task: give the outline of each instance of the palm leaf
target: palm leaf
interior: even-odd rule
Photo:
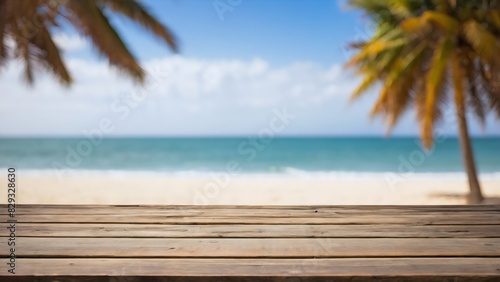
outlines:
[[[468,87],[468,105],[470,106],[482,127],[486,126],[485,125],[486,119],[486,112],[484,102],[481,94],[477,86],[479,83],[477,80],[473,64],[469,63],[465,70],[466,74],[466,79]],[[463,60],[465,58],[460,58]]]
[[[141,25],[148,30],[163,40],[168,44],[172,50],[176,51],[178,50],[177,41],[175,37],[171,31],[166,27],[160,23],[152,16],[150,14],[144,6],[134,0],[102,0],[106,3],[109,4],[110,8],[114,11],[122,14],[130,19],[136,23]]]
[[[489,108],[495,113],[498,118],[500,118],[500,85],[498,85],[500,76],[497,71],[492,74],[490,70],[490,75],[487,74],[486,66],[482,63],[479,68],[477,79],[478,83],[477,84],[479,92],[484,94],[488,102]],[[493,75],[493,79],[491,78]]]
[[[408,73],[412,71],[412,68],[416,66],[425,54],[427,43],[424,41],[414,48],[410,48],[411,50],[406,54],[405,58],[399,60],[398,62],[390,72],[387,78],[386,83],[389,85],[396,83],[399,78]]]
[[[390,89],[386,87],[382,87],[382,88],[379,93],[378,97],[375,103],[370,112],[370,117],[374,117],[378,115],[382,115],[387,113],[387,103],[390,90]]]
[[[464,25],[464,31],[465,37],[477,53],[482,58],[486,61],[490,62],[498,60],[498,51],[500,47],[499,43],[496,37],[480,24],[474,20],[468,20]]]
[[[414,98],[415,94],[412,98],[411,92],[420,94],[418,87],[419,83],[414,83],[422,80],[418,78],[425,76],[421,66],[424,61],[426,53],[427,45],[422,42],[419,46],[415,47],[402,61],[399,67],[394,69],[394,73],[387,78],[388,83],[392,83],[393,84],[399,81],[399,87],[397,88],[391,112],[388,125],[389,130],[395,125],[400,117],[407,108]]]
[[[490,23],[497,29],[495,30],[500,30],[500,10],[496,9],[497,10],[492,10],[488,11],[489,15]]]
[[[458,33],[460,27],[460,23],[458,21],[447,15],[439,12],[431,11],[425,11],[421,16],[409,18],[405,20],[400,23],[400,27],[406,32],[411,33],[419,33],[426,32],[430,31],[431,24],[435,24],[438,27],[445,32],[450,34],[454,34]]]
[[[421,134],[424,145],[427,149],[432,145],[433,133],[436,124],[442,117],[444,107],[451,96],[449,91],[454,90],[463,102],[456,104],[460,107],[470,107],[481,124],[485,122],[488,111],[494,111],[500,118],[500,58],[497,54],[500,49],[500,1],[496,0],[473,1],[457,0],[351,0],[351,4],[364,10],[384,33],[374,35],[371,39],[358,46],[358,51],[347,66],[356,68],[358,74],[363,76],[363,81],[354,92],[352,98],[356,98],[378,82],[383,82],[378,97],[370,113],[371,116],[382,115],[391,129],[410,104],[416,105],[417,119],[421,126]],[[393,43],[397,37],[387,36],[399,30],[406,43],[402,45]],[[416,52],[418,45],[422,49]],[[446,82],[451,78],[451,83]]]
[[[4,31],[6,27],[7,21],[6,23],[7,17],[7,2],[3,1],[0,1],[0,67],[4,66],[6,62],[7,58],[7,54],[6,35]]]
[[[390,100],[389,105],[390,108],[387,120],[388,121],[387,130],[386,134],[389,134],[392,129],[395,125],[403,113],[408,107],[410,103],[412,98],[411,91],[412,85],[413,87],[415,77],[412,75],[407,75],[399,81],[396,87],[394,87],[393,94],[389,96]]]
[[[372,72],[372,73],[365,75],[363,80],[361,84],[355,89],[353,93],[350,97],[351,102],[352,101],[358,98],[369,89],[380,79],[378,74],[376,72]]]
[[[53,28],[66,25],[67,21],[92,42],[99,54],[108,59],[110,64],[140,83],[144,81],[145,73],[107,18],[105,13],[110,12],[122,15],[145,28],[159,38],[175,51],[178,49],[176,39],[170,30],[153,17],[149,12],[139,1],[133,0],[28,0],[1,0],[0,5],[0,67],[4,66],[9,58],[21,59],[24,65],[23,75],[26,81],[30,84],[34,82],[35,71],[47,70],[57,78],[61,84],[68,85],[72,83],[72,79],[61,57],[61,52],[54,43],[51,34]],[[12,38],[16,45],[11,52],[6,42],[8,38]]]
[[[72,79],[60,55],[60,51],[57,47],[53,41],[49,32],[45,26],[41,26],[39,31],[35,34],[31,41],[31,43],[39,48],[39,50],[43,51],[43,56],[37,56],[38,61],[43,62],[44,67],[47,69],[58,78],[61,84],[68,86],[72,83]]]
[[[440,43],[434,54],[427,77],[426,88],[425,110],[422,122],[422,140],[425,147],[429,149],[432,145],[433,139],[433,126],[437,119],[436,112],[436,107],[439,95],[442,94],[437,91],[443,86],[445,72],[449,57],[452,52],[453,48],[452,40],[449,38],[444,38]]]
[[[422,17],[412,17],[401,22],[399,26],[402,30],[408,33],[412,33],[429,31],[431,27],[427,21],[422,21]]]
[[[9,1],[5,3],[8,7],[7,14],[11,12],[14,14],[6,16],[10,33],[9,34],[15,42],[16,49],[13,56],[21,60],[24,66],[23,71],[23,78],[29,86],[34,83],[35,62],[35,52],[36,52],[30,42],[31,34],[35,34],[38,31],[34,25],[27,22],[27,19],[31,19],[35,18],[36,12],[36,2],[22,1]]]
[[[451,67],[453,86],[455,101],[455,106],[457,113],[457,115],[461,116],[466,117],[466,110],[464,84],[464,72],[461,65],[461,58],[457,51],[451,57]]]
[[[33,58],[32,53],[30,49],[30,45],[26,42],[18,42],[17,48],[18,47],[20,51],[20,57],[23,61],[24,65],[23,77],[26,82],[31,86],[34,82],[34,73]]]
[[[67,5],[68,9],[74,14],[70,19],[73,25],[91,39],[93,43],[101,54],[108,58],[111,65],[116,67],[127,74],[132,78],[140,83],[144,81],[145,72],[139,65],[134,57],[130,52],[120,37],[116,32],[102,12],[96,5],[94,1],[68,0]]]

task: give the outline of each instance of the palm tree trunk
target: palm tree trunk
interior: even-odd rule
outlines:
[[[468,204],[478,204],[483,201],[483,197],[481,192],[480,185],[478,180],[473,152],[470,139],[468,132],[468,128],[466,119],[466,115],[464,111],[457,110],[459,131],[459,136],[461,147],[462,155],[464,163],[465,168],[468,178],[470,193],[468,196]]]

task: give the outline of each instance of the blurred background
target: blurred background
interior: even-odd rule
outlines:
[[[369,40],[376,31],[376,26],[364,11],[349,6],[347,1],[210,0],[188,1],[137,1],[175,37],[175,46],[157,29],[138,19],[139,25],[116,7],[102,5],[104,13],[144,72],[142,84],[126,76],[139,75],[124,67],[129,61],[113,57],[113,42],[106,46],[106,34],[98,34],[103,44],[96,43],[90,33],[94,27],[81,18],[76,21],[62,21],[48,29],[72,78],[72,84],[60,79],[61,74],[36,65],[33,80],[26,79],[26,66],[19,56],[3,64],[0,76],[0,168],[15,167],[19,172],[20,199],[26,203],[131,203],[196,204],[462,204],[469,188],[463,167],[453,102],[443,105],[443,120],[436,124],[434,145],[429,151],[423,148],[419,139],[420,127],[412,108],[405,113],[387,138],[386,123],[381,118],[370,119],[369,112],[377,98],[377,86],[355,102],[350,102],[350,96],[363,79],[344,66],[358,51],[349,48],[349,43]],[[471,117],[468,124],[483,190],[492,198],[500,194],[500,123],[492,114],[487,114],[484,128]],[[74,16],[83,7],[74,7],[71,1],[64,1],[58,11]],[[20,45],[8,32],[4,42],[7,49],[16,50]]]

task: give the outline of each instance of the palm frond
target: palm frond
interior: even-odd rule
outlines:
[[[399,26],[404,32],[411,33],[415,33],[419,32],[421,33],[430,31],[431,27],[431,25],[426,21],[422,21],[422,17],[413,17],[405,20],[401,22]]]
[[[454,50],[453,54],[451,54],[450,59],[450,66],[452,81],[453,92],[455,93],[455,102],[461,106],[456,108],[459,113],[465,113],[465,85],[463,80],[466,75],[462,67],[461,58],[459,51]]]
[[[380,79],[378,74],[376,72],[372,72],[372,73],[365,75],[363,80],[360,85],[356,88],[350,97],[351,102],[352,101],[358,98],[374,85]]]
[[[466,78],[468,95],[468,103],[465,104],[466,108],[471,108],[474,114],[477,118],[481,126],[484,127],[486,122],[486,107],[481,94],[480,89],[476,86],[480,83],[477,80],[475,70],[473,64],[469,62],[465,70],[466,74],[465,73]],[[468,60],[462,56],[461,60]]]
[[[485,28],[480,24],[474,20],[468,20],[464,25],[464,31],[465,37],[474,49],[476,53],[482,57],[485,61],[490,62],[498,60],[497,53],[500,48],[500,45],[497,38],[492,34]]]
[[[60,55],[60,51],[57,47],[53,41],[51,36],[49,32],[45,26],[41,26],[39,31],[35,34],[31,41],[31,43],[37,47],[42,55],[36,56],[36,59],[43,64],[43,66],[58,78],[61,84],[68,86],[73,82],[72,78],[69,73]]]
[[[387,103],[390,90],[389,88],[383,87],[382,88],[379,92],[378,97],[375,103],[370,112],[370,116],[373,117],[380,115],[388,114],[387,113]]]
[[[496,9],[492,10],[490,10],[488,11],[489,21],[490,22],[492,26],[494,26],[497,31],[500,30],[500,10]]]
[[[357,69],[357,74],[365,78],[352,95],[354,99],[378,82],[382,85],[370,114],[372,116],[382,115],[391,129],[410,104],[415,105],[424,147],[429,148],[432,144],[434,127],[441,119],[451,91],[457,92],[464,103],[454,103],[460,107],[468,106],[483,125],[489,110],[500,116],[500,58],[497,54],[500,49],[500,1],[496,0],[473,1],[459,0],[351,0],[350,3],[366,12],[384,33],[376,34],[369,40],[359,45],[358,51],[347,66]],[[405,43],[400,45],[396,38],[403,38]],[[398,37],[389,37],[398,30]]]
[[[445,73],[449,58],[453,50],[452,42],[450,38],[444,38],[440,43],[433,56],[431,63],[430,69],[427,76],[425,110],[424,116],[422,122],[422,140],[425,147],[429,149],[432,145],[433,139],[433,126],[437,119],[436,112],[436,107],[438,99],[440,95],[438,91],[443,85]]]
[[[132,20],[134,22],[139,24],[163,40],[168,44],[172,50],[176,51],[178,50],[177,41],[175,37],[171,31],[165,26],[156,20],[143,5],[134,0],[100,0],[109,5],[112,10],[125,16]]]
[[[34,68],[32,52],[30,49],[30,45],[28,43],[24,42],[17,45],[20,51],[20,57],[23,61],[24,65],[23,77],[24,79],[28,84],[29,85],[33,85],[34,81]]]
[[[391,69],[386,81],[387,85],[392,85],[397,82],[397,80],[408,73],[412,71],[415,66],[419,66],[419,63],[425,54],[426,49],[428,44],[424,41],[417,46],[413,48],[409,48],[410,50],[403,59],[401,59],[395,64],[393,69]]]
[[[6,21],[7,19],[7,2],[3,1],[0,1],[0,68],[4,66],[7,60],[7,50],[6,35],[5,31],[7,23]]]
[[[388,124],[387,125],[387,134],[389,134],[392,129],[395,125],[401,116],[408,107],[410,103],[413,98],[411,94],[412,92],[412,85],[413,87],[415,77],[412,75],[408,75],[399,81],[397,85],[394,89],[393,95],[390,95],[390,102],[389,104],[390,108],[389,113],[387,117]]]
[[[106,17],[99,8],[94,1],[68,0],[67,5],[68,9],[74,14],[70,19],[72,23],[77,29],[82,31],[84,35],[91,39],[94,45],[102,55],[109,59],[110,65],[114,66],[128,75],[133,79],[140,83],[144,82],[145,73],[120,37],[111,25]]]
[[[486,67],[484,64],[481,64],[479,68],[477,79],[477,85],[479,92],[485,95],[487,102],[488,100],[489,109],[494,112],[497,117],[500,118],[500,85],[498,85],[500,80],[500,76],[498,72],[490,72],[490,75],[487,74]]]
[[[8,33],[15,42],[15,50],[13,53],[14,58],[21,60],[24,66],[22,76],[24,80],[28,85],[32,85],[34,82],[36,63],[35,57],[36,55],[36,51],[30,42],[31,35],[38,32],[37,27],[28,21],[27,19],[33,19],[36,14],[37,2],[23,1],[11,1],[13,0],[5,2],[8,8],[6,12],[9,14],[12,13],[6,17],[8,24],[9,31]]]
[[[91,41],[100,55],[108,59],[111,66],[124,73],[137,82],[142,83],[146,74],[106,16],[108,12],[124,16],[153,34],[159,38],[174,51],[178,50],[177,40],[171,31],[156,19],[150,13],[139,1],[133,0],[66,0],[62,1],[46,0],[1,0],[0,5],[0,69],[10,58],[20,59],[24,64],[24,78],[29,84],[33,84],[36,71],[47,70],[57,78],[62,85],[69,85],[73,82],[61,56],[61,52],[54,43],[51,33],[55,28],[69,24]],[[6,42],[12,39],[15,43],[13,50],[7,50],[11,47]]]

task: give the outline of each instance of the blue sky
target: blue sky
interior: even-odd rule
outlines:
[[[360,21],[355,15],[354,11],[341,11],[339,1],[255,0],[249,1],[241,0],[241,3],[230,10],[217,12],[214,3],[230,3],[226,1],[149,1],[143,2],[150,7],[154,7],[155,15],[161,15],[163,22],[172,28],[179,35],[183,56],[211,59],[216,59],[220,58],[249,60],[256,57],[263,58],[275,66],[280,66],[298,61],[315,61],[327,66],[333,63],[341,62],[345,59],[342,53],[337,51],[353,38],[353,28]],[[160,45],[155,44],[154,40],[145,40],[143,43],[152,53],[138,53],[140,57],[146,59],[155,56],[169,55]],[[127,30],[134,30],[126,34],[127,41],[133,43],[137,37],[141,38],[141,30],[127,24]],[[219,14],[223,17],[221,21]]]
[[[369,120],[368,113],[376,93],[350,104],[347,97],[359,80],[341,67],[352,53],[345,49],[348,43],[364,38],[370,34],[369,22],[359,12],[347,9],[342,1],[280,0],[195,0],[187,1],[173,0],[157,1],[143,1],[160,20],[174,31],[180,42],[180,53],[176,55],[142,29],[119,17],[113,17],[112,21],[130,48],[150,74],[150,81],[145,87],[138,87],[108,67],[105,61],[98,57],[87,42],[71,29],[56,30],[57,41],[77,82],[69,89],[61,88],[49,75],[41,74],[34,87],[28,87],[21,81],[19,62],[13,62],[1,73],[0,136],[81,136],[99,127],[103,121],[110,121],[113,127],[108,136],[184,136],[213,135],[252,135],[267,127],[277,112],[285,110],[296,116],[279,135],[383,135],[387,132],[381,120]],[[395,135],[418,135],[413,113],[409,112],[393,131]],[[500,123],[491,119],[484,130],[472,122],[472,133],[477,134],[500,134]],[[437,129],[447,134],[454,134],[454,119],[450,106],[450,114]],[[231,8],[221,14],[214,6]]]

